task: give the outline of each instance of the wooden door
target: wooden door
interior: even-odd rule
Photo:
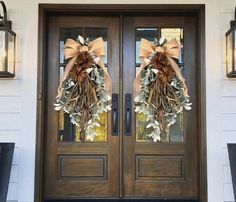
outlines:
[[[124,116],[125,124],[130,127],[124,127],[123,132],[124,136],[123,143],[123,151],[124,163],[123,165],[124,197],[133,197],[144,198],[148,197],[167,198],[198,198],[199,194],[198,183],[198,122],[197,98],[196,57],[196,23],[195,18],[191,17],[124,17],[123,44],[123,73],[124,86],[123,90]],[[153,41],[155,37],[160,37],[164,35],[167,39],[176,38],[181,45],[181,52],[179,61],[178,61],[189,88],[189,92],[193,105],[193,109],[180,116],[176,124],[171,127],[169,133],[159,142],[155,143],[151,138],[147,137],[146,120],[141,116],[134,113],[132,101],[132,108],[129,107],[130,97],[132,94],[132,84],[140,63],[138,56],[139,44],[140,39],[143,38]],[[131,111],[133,111],[132,115],[133,119],[128,124]]]
[[[199,199],[198,142],[199,129],[198,124],[197,81],[196,50],[197,46],[196,37],[196,18],[191,16],[185,17],[165,17],[161,16],[137,17],[98,17],[92,16],[88,17],[82,16],[75,17],[59,16],[49,18],[47,58],[47,66],[45,74],[47,76],[46,103],[45,107],[46,117],[44,161],[44,174],[43,179],[44,199],[106,198],[144,198]],[[178,123],[171,127],[169,134],[160,142],[154,143],[143,129],[145,122],[141,117],[134,113],[132,85],[140,63],[138,56],[139,42],[142,37],[151,41],[163,35],[169,38],[177,38],[181,46],[181,53],[179,63],[187,83],[193,108],[178,119]],[[70,123],[68,115],[61,112],[56,112],[53,105],[57,92],[57,88],[65,66],[68,61],[64,61],[63,44],[67,38],[76,39],[79,34],[92,39],[102,36],[106,45],[107,57],[103,61],[112,79],[113,101],[115,107],[113,113],[107,113],[102,116],[103,127],[97,132],[101,134],[93,143],[88,141],[80,135],[77,128]],[[115,128],[112,121],[116,117],[118,122]]]
[[[96,133],[100,133],[99,138],[95,138],[94,142],[91,142],[80,135],[78,128],[70,123],[69,116],[61,111],[58,113],[54,108],[55,98],[60,77],[63,75],[64,67],[68,61],[64,60],[63,46],[67,38],[71,38],[75,40],[79,34],[88,37],[92,40],[98,37],[102,36],[106,47],[107,57],[103,58],[103,62],[107,68],[113,82],[113,94],[119,94],[119,56],[119,42],[119,19],[115,18],[95,17],[49,17],[49,24],[47,60],[47,73],[46,119],[47,123],[45,138],[46,149],[44,152],[45,159],[44,178],[44,198],[49,199],[63,198],[108,197],[119,197],[119,175],[119,148],[120,136],[117,131],[111,131],[111,113],[104,113],[101,118],[102,126]]]

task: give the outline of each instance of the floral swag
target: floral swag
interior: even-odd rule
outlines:
[[[100,126],[99,115],[111,109],[111,79],[104,65],[101,60],[101,57],[105,55],[105,51],[103,39],[100,37],[90,42],[89,39],[84,40],[83,36],[78,36],[77,42],[71,39],[67,39],[64,49],[65,59],[70,59],[67,65],[62,79],[59,85],[55,104],[55,110],[62,110],[70,115],[71,122],[76,125],[79,125],[81,134],[85,134],[87,140],[93,141],[97,134],[94,132],[94,128]]]
[[[177,116],[185,110],[191,110],[191,104],[189,101],[188,90],[180,70],[174,59],[178,59],[179,55],[179,44],[175,38],[167,42],[165,39],[161,38],[158,42],[155,38],[154,44],[146,39],[141,39],[140,46],[140,57],[143,61],[141,65],[138,73],[134,81],[135,112],[143,114],[146,118],[146,128],[151,128],[152,132],[148,136],[152,138],[154,142],[161,141],[161,139],[168,131],[170,126],[175,124]],[[105,55],[105,50],[102,36],[92,41],[86,40],[81,36],[78,36],[77,42],[71,39],[67,39],[64,50],[65,54],[65,59],[70,59],[65,69],[64,75],[59,84],[55,105],[55,110],[62,110],[70,115],[71,122],[80,126],[80,132],[86,135],[87,140],[93,141],[96,135],[94,128],[100,126],[99,115],[110,110],[111,110],[111,79],[104,65],[100,58]]]
[[[175,124],[178,114],[182,113],[183,109],[187,110],[191,110],[191,104],[189,101],[188,90],[185,81],[177,64],[174,59],[179,59],[179,45],[176,39],[168,41],[162,37],[159,41],[155,39],[154,43],[151,42],[145,39],[141,39],[140,46],[140,53],[139,55],[143,62],[140,67],[139,71],[134,81],[135,108],[135,112],[143,114],[146,118],[146,128],[152,129],[150,134],[147,135],[152,138],[154,142],[161,141],[162,137],[167,134],[170,126]]]

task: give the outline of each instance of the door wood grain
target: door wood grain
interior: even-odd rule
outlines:
[[[177,17],[173,16],[161,17],[148,16],[150,17],[124,17],[123,46],[126,47],[123,51],[123,73],[124,83],[123,94],[133,93],[132,84],[136,74],[135,47],[135,33],[136,28],[149,28],[150,31],[153,28],[158,28],[160,33],[160,28],[183,28],[184,32],[184,73],[193,105],[193,109],[188,112],[184,112],[183,131],[183,142],[174,143],[170,142],[165,143],[141,142],[136,142],[135,113],[132,114],[132,135],[128,136],[124,136],[123,143],[123,152],[124,164],[123,168],[124,192],[124,197],[136,197],[140,198],[144,197],[151,198],[155,197],[160,198],[199,198],[199,184],[198,177],[199,173],[198,166],[198,141],[199,133],[198,122],[197,93],[196,73],[197,69],[196,62],[196,18],[192,17]],[[122,101],[125,103],[125,99]]]
[[[197,69],[197,18],[192,16],[135,16],[123,15],[122,17],[70,16],[54,16],[48,18],[47,60],[45,71],[46,78],[45,87],[45,125],[43,183],[43,196],[44,200],[55,199],[108,198],[151,198],[174,199],[199,199],[199,137],[200,133],[199,122],[200,118],[197,91],[198,78]],[[53,107],[59,80],[59,61],[60,55],[59,38],[60,28],[77,28],[80,27],[89,27],[108,28],[108,69],[112,79],[113,93],[118,95],[118,135],[112,135],[112,127],[111,114],[108,114],[108,142],[92,143],[58,142],[58,116]],[[132,85],[136,74],[135,59],[135,29],[138,27],[174,28],[179,27],[184,28],[184,72],[193,105],[192,111],[185,113],[183,128],[183,142],[170,143],[136,142],[136,116],[134,112]],[[132,112],[128,132],[126,124],[127,119],[126,115],[127,109],[127,95],[131,95],[131,107],[129,107]]]
[[[115,136],[111,136],[111,126],[109,123],[107,129],[108,133],[107,142],[99,143],[92,143],[62,142],[58,142],[57,136],[58,130],[58,112],[55,111],[53,105],[57,91],[57,87],[59,82],[59,59],[60,55],[59,44],[59,37],[60,29],[69,28],[87,27],[98,28],[106,28],[108,31],[108,67],[113,83],[113,93],[119,94],[119,67],[119,58],[115,56],[119,55],[119,19],[114,17],[113,18],[97,17],[51,17],[49,20],[48,57],[47,70],[46,123],[47,121],[45,145],[46,143],[44,175],[44,196],[46,199],[55,198],[69,198],[102,197],[119,197],[119,161],[119,149],[120,135]],[[109,112],[108,117],[108,122],[110,123],[111,116]]]

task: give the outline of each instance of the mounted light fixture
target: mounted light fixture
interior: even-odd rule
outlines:
[[[16,33],[12,31],[12,26],[11,21],[8,21],[7,18],[7,12],[6,7],[3,1],[0,1],[0,3],[2,7],[3,13],[3,17],[0,13],[0,78],[13,78],[15,75],[15,43]]]
[[[235,20],[230,22],[230,28],[226,33],[226,66],[227,72],[226,76],[230,78],[236,78],[236,6],[235,9]]]

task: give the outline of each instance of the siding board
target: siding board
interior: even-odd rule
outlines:
[[[222,101],[221,99],[222,102],[221,107],[222,113],[235,113],[236,115],[236,97],[232,96],[233,97],[222,97]]]
[[[228,96],[232,97],[233,95],[235,98],[236,94],[236,79],[224,79],[226,80],[222,80],[221,83],[221,96]]]
[[[7,200],[18,200],[18,183],[14,183],[10,182],[9,184],[8,193]]]
[[[19,169],[18,165],[12,165],[10,179],[10,183],[18,183],[19,177]]]
[[[224,184],[223,188],[224,186],[224,201],[227,202],[231,202],[232,201],[233,202],[234,201],[233,188],[232,184]]]
[[[23,81],[14,79],[12,80],[7,79],[5,80],[0,80],[0,96],[20,96],[21,94],[21,86],[22,82]]]
[[[19,114],[0,114],[0,131],[9,131],[7,130],[12,131],[19,131],[21,128],[21,115]]]
[[[222,114],[222,129],[225,131],[234,131],[236,130],[236,126],[235,122],[236,118],[236,114]]]
[[[224,149],[223,150],[223,165],[225,166],[229,166],[229,157],[227,148],[226,148]]]
[[[20,107],[21,103],[21,98],[18,96],[0,96],[0,114],[3,113],[20,113],[21,105]]]
[[[226,149],[227,149],[227,143],[236,143],[236,131],[223,131],[222,140],[222,147]]]

